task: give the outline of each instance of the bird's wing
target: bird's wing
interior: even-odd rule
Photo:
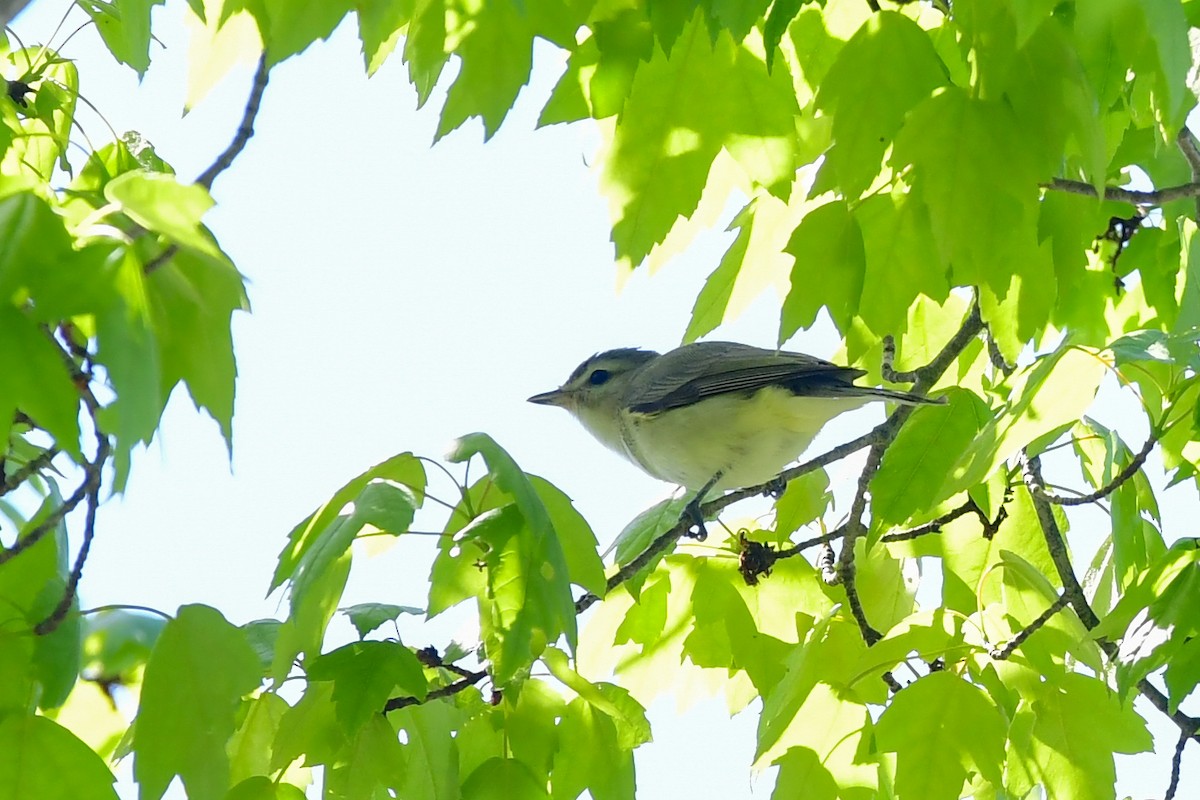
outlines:
[[[844,387],[865,373],[861,370],[843,367],[806,354],[774,351],[735,343],[705,342],[685,346],[664,355],[652,362],[637,382],[636,397],[631,398],[630,408],[637,413],[653,413],[692,404],[704,399],[728,393],[748,393],[772,385],[784,387],[798,394],[826,394],[821,390],[836,386]],[[714,370],[714,362],[722,365]]]

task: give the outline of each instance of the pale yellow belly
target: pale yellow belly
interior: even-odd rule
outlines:
[[[841,413],[859,407],[871,399],[867,397],[819,398],[794,396],[785,389],[774,387],[758,391],[752,398],[730,395],[715,397],[696,404],[655,415],[624,414],[623,433],[631,457],[652,476],[696,490],[703,486],[719,472],[723,474],[712,491],[750,486],[767,482],[800,456],[826,422]]]

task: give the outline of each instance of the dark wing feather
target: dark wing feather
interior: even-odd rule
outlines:
[[[730,393],[748,394],[768,386],[781,386],[797,394],[823,396],[842,394],[864,371],[840,366],[805,354],[773,351],[734,343],[707,342],[688,345],[666,354],[650,365],[639,383],[636,402],[631,403],[631,410],[640,413],[652,413],[689,405],[708,398]],[[719,372],[712,372],[714,359],[724,366]]]

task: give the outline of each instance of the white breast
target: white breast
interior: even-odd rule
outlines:
[[[712,491],[756,485],[769,481],[802,454],[825,423],[837,415],[867,403],[870,397],[799,397],[780,387],[767,387],[748,398],[741,395],[717,396],[689,406],[650,415],[623,412],[618,436],[624,447],[610,443],[611,429],[603,436],[590,424],[593,434],[631,459],[651,475],[696,491],[720,472],[722,476]]]

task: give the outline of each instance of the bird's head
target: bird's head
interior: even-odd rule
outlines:
[[[592,356],[576,367],[565,382],[557,389],[532,396],[527,400],[531,403],[561,407],[578,416],[585,417],[599,412],[609,414],[615,419],[630,381],[637,370],[660,355],[656,352],[633,348],[622,348],[603,352]]]

